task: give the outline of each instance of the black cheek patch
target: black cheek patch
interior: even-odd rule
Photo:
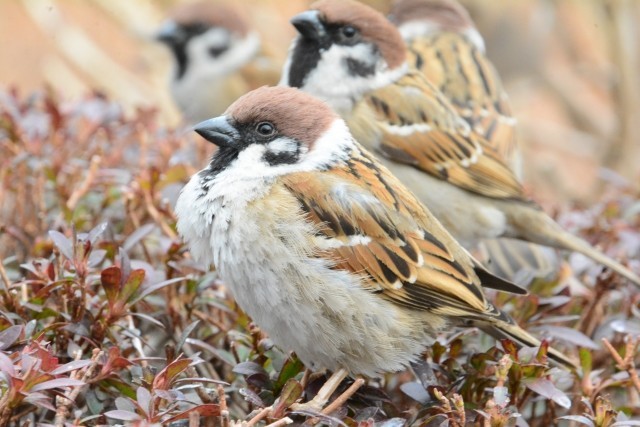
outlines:
[[[286,164],[294,164],[298,162],[300,156],[299,149],[294,152],[285,151],[276,153],[269,151],[265,152],[264,159],[270,166],[274,166]]]
[[[358,60],[351,58],[347,58],[345,61],[350,74],[359,76],[364,77],[369,76],[375,73],[375,64],[371,63],[372,64],[367,64]]]

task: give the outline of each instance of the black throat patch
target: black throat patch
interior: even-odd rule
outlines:
[[[308,39],[303,37],[298,37],[291,58],[287,84],[292,87],[300,88],[302,87],[307,76],[317,65],[321,57],[321,47],[317,41]]]

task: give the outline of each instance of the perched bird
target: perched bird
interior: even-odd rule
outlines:
[[[512,114],[512,109],[499,75],[485,53],[485,43],[466,10],[457,0],[397,0],[388,17],[395,24],[406,43],[409,63],[418,70],[451,101],[452,105],[461,117],[465,119],[477,133],[481,134],[506,161],[519,178],[522,179],[522,160],[515,133],[516,121]]]
[[[294,17],[291,21],[300,34],[292,43],[280,83],[300,88],[324,100],[345,119],[356,139],[381,157],[381,161],[427,206],[453,236],[467,246],[483,238],[510,237],[558,248],[580,252],[614,270],[639,286],[639,276],[579,238],[565,231],[526,196],[519,181],[502,157],[483,136],[479,134],[461,117],[448,99],[418,71],[407,63],[405,44],[397,29],[380,13],[354,0],[322,0],[313,4],[311,9]]]
[[[522,157],[515,131],[516,121],[512,114],[512,109],[498,72],[485,54],[485,43],[466,9],[456,0],[397,0],[388,17],[396,25],[406,44],[409,64],[422,72],[425,77],[445,95],[458,114],[466,120],[476,133],[481,134],[511,168],[519,180],[523,179]],[[488,239],[481,242],[479,252],[490,271],[504,278],[526,282],[537,277],[553,277],[558,273],[561,263],[555,251],[532,243],[509,239]]]
[[[221,114],[233,101],[246,92],[266,84],[275,84],[279,77],[279,68],[274,61],[261,53],[260,37],[256,31],[252,31],[245,19],[234,9],[225,5],[208,2],[195,2],[178,6],[156,35],[156,39],[162,42],[171,50],[174,66],[170,87],[174,100],[188,122],[196,122]]]
[[[523,346],[539,346],[539,341],[515,324],[513,320],[486,300],[483,286],[523,294],[525,290],[491,275],[458,244],[414,195],[352,137],[344,121],[326,104],[298,90],[286,87],[264,87],[246,94],[230,106],[225,115],[197,124],[193,130],[219,147],[208,166],[192,177],[181,192],[176,206],[177,228],[197,261],[215,266],[241,308],[283,349],[293,350],[308,367],[332,369],[341,380],[347,374],[373,376],[402,369],[418,357],[438,332],[453,325],[476,326],[499,338],[508,338]],[[572,366],[570,359],[552,349],[548,354],[557,362]]]

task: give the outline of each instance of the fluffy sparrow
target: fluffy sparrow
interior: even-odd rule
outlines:
[[[275,84],[278,80],[279,72],[272,60],[261,54],[260,36],[256,32],[251,30],[244,18],[234,9],[221,4],[212,4],[208,2],[195,2],[178,6],[157,33],[156,38],[167,46],[171,51],[174,64],[170,87],[174,100],[188,122],[196,122],[221,114],[233,101],[246,92],[266,84]]]
[[[486,301],[482,286],[523,294],[523,289],[491,275],[458,244],[423,205],[383,166],[352,137],[344,121],[326,104],[298,90],[285,87],[264,87],[246,94],[229,107],[225,115],[197,124],[194,131],[219,147],[207,167],[192,177],[181,193],[176,206],[177,228],[197,261],[215,266],[241,308],[283,349],[293,350],[309,368],[329,368],[343,378],[347,374],[373,376],[402,369],[421,354],[438,332],[454,325],[476,326],[499,338],[510,338],[520,345],[537,346],[539,341],[514,323],[512,319]],[[553,349],[548,354],[556,361],[571,366],[571,361]]]
[[[466,10],[457,0],[397,0],[388,16],[400,32],[407,46],[408,62],[417,69],[448,98],[457,113],[467,121],[474,131],[485,137],[492,147],[507,163],[518,178],[522,179],[522,159],[515,132],[516,121],[512,116],[510,104],[498,73],[485,54],[485,43]],[[502,277],[525,282],[536,277],[545,277],[557,274],[560,266],[559,258],[554,250],[530,243],[511,239],[487,239],[480,243],[479,252],[492,272]]]
[[[461,117],[448,99],[418,71],[408,65],[404,42],[398,30],[380,13],[354,0],[322,0],[313,4],[312,9],[295,16],[291,21],[300,34],[293,42],[283,73],[281,83],[300,88],[324,100],[345,119],[356,139],[381,157],[381,161],[427,206],[453,236],[468,246],[483,238],[510,237],[544,245],[580,252],[603,264],[640,286],[640,277],[579,238],[565,231],[524,194],[522,186],[501,155]]]

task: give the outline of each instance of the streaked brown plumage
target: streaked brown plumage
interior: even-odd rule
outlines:
[[[515,133],[516,121],[513,116],[511,106],[499,75],[485,53],[484,42],[465,8],[455,0],[400,0],[395,2],[389,18],[395,23],[407,43],[408,62],[424,74],[430,82],[448,98],[460,116],[467,120],[476,132],[484,136],[491,145],[506,161],[520,179],[522,178],[520,153]]]
[[[640,277],[619,263],[593,248],[587,242],[566,232],[527,197],[514,173],[489,141],[471,127],[458,113],[450,101],[418,71],[404,63],[393,67],[376,44],[383,38],[387,50],[389,41],[400,40],[398,30],[379,13],[364,14],[359,10],[367,7],[352,0],[322,0],[313,4],[312,10],[294,17],[292,21],[300,33],[291,50],[288,69],[283,73],[283,79],[327,101],[344,117],[357,140],[381,156],[384,164],[420,198],[455,237],[469,245],[482,238],[511,237],[531,242],[580,252],[605,265],[640,286]],[[405,52],[404,41],[395,44],[396,51]],[[340,15],[331,10],[339,3]],[[379,29],[374,35],[368,31],[372,26]],[[390,61],[397,64],[397,54]],[[374,26],[367,19],[377,20]]]

